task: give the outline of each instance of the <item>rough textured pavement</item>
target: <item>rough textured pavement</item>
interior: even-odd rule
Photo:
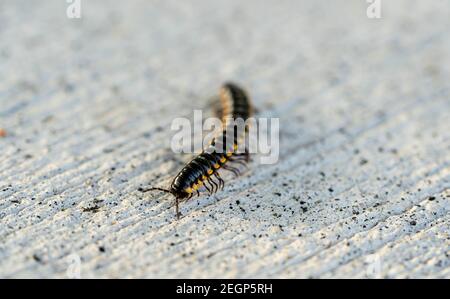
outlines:
[[[450,7],[447,1],[382,0],[382,19],[369,19],[366,15],[367,1],[114,1],[82,1],[82,19],[67,19],[65,0],[28,1],[6,0],[0,2],[0,127],[4,130],[0,139],[0,277],[78,277],[167,277],[240,277],[450,277],[450,153],[450,103],[449,99]],[[273,165],[251,164],[246,174],[238,179],[230,178],[224,191],[212,196],[203,196],[181,206],[184,217],[177,222],[168,195],[138,193],[139,186],[166,185],[190,156],[172,153],[170,123],[176,117],[191,117],[194,109],[208,109],[208,100],[225,80],[231,79],[247,87],[262,117],[280,117],[280,161]]]

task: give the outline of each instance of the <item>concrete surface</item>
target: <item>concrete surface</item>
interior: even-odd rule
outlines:
[[[382,0],[382,19],[367,19],[367,1],[91,1],[82,1],[82,19],[67,19],[65,0],[27,1],[5,0],[0,2],[0,127],[4,130],[0,139],[0,277],[187,277],[191,278],[304,277],[450,277],[450,202],[450,103],[449,99],[450,7],[447,1]],[[192,115],[193,109],[207,108],[207,100],[229,78],[247,87],[261,116],[280,117],[280,161],[274,165],[251,164],[247,173],[239,179],[229,179],[224,191],[210,197],[204,196],[181,206],[184,217],[177,222],[168,195],[137,193],[139,187],[166,184],[190,156],[175,154],[170,150],[172,118]]]

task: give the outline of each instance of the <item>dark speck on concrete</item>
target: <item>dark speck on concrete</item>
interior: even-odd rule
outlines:
[[[34,255],[32,256],[35,261],[39,263],[42,263],[42,259],[36,254],[32,254]]]
[[[103,153],[111,153],[115,150],[112,148],[105,148],[104,150],[103,148]]]
[[[152,137],[152,133],[150,132],[146,132],[141,135],[145,138],[149,138]]]
[[[91,212],[95,213],[99,211],[98,210],[101,208],[98,206],[92,206],[94,207],[90,207],[82,208],[83,213],[84,212]]]

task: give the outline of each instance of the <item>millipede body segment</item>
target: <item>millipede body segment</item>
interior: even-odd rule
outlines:
[[[210,145],[182,168],[172,181],[169,189],[159,188],[150,188],[145,190],[141,189],[144,192],[153,190],[157,190],[170,193],[175,197],[176,214],[179,219],[179,202],[190,199],[194,195],[200,195],[200,190],[203,188],[211,194],[216,192],[224,187],[224,181],[221,177],[218,171],[223,168],[237,175],[241,174],[239,168],[233,166],[233,164],[239,164],[244,165],[249,159],[249,154],[246,149],[242,152],[237,150],[242,144],[247,128],[241,132],[237,130],[234,123],[228,125],[228,120],[236,120],[240,119],[246,121],[252,114],[252,107],[248,96],[242,88],[233,83],[225,83],[220,90],[221,115],[219,115],[222,121],[222,133],[213,139]]]

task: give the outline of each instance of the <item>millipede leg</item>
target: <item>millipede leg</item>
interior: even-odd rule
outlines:
[[[240,175],[240,171],[236,168],[232,167],[228,165],[226,167],[225,164],[222,168],[229,171],[233,173],[236,177]]]
[[[218,184],[217,186],[216,182],[214,182],[213,178],[209,177],[208,180],[210,183],[211,184],[213,185],[212,192],[213,193],[217,192],[218,188]]]
[[[222,191],[223,190],[225,183],[224,181],[216,171],[214,174],[219,181],[219,187]]]
[[[209,185],[211,188],[210,192],[209,190],[209,195],[213,194],[214,192],[214,187],[211,181],[211,178],[208,177],[206,180],[209,184]]]
[[[245,150],[245,156],[247,164],[250,160],[250,155],[248,149]]]
[[[241,157],[248,163],[250,160],[250,155],[248,149],[247,150],[246,148],[244,153],[234,154],[233,157]]]
[[[209,188],[206,184],[207,180],[204,180],[204,186],[209,193],[211,194],[211,190]]]
[[[230,162],[235,163],[236,163],[243,166],[243,167],[248,168],[248,165],[244,162],[242,161],[246,159],[240,158],[232,158],[234,159],[229,159]]]
[[[176,198],[176,206],[175,204],[176,208],[176,216],[178,220],[180,218],[179,207],[179,200],[180,199]]]
[[[240,157],[244,158],[246,162],[249,162],[250,158],[250,154],[249,153],[248,148],[245,148],[244,152],[242,153],[237,154],[233,155],[236,157]]]

